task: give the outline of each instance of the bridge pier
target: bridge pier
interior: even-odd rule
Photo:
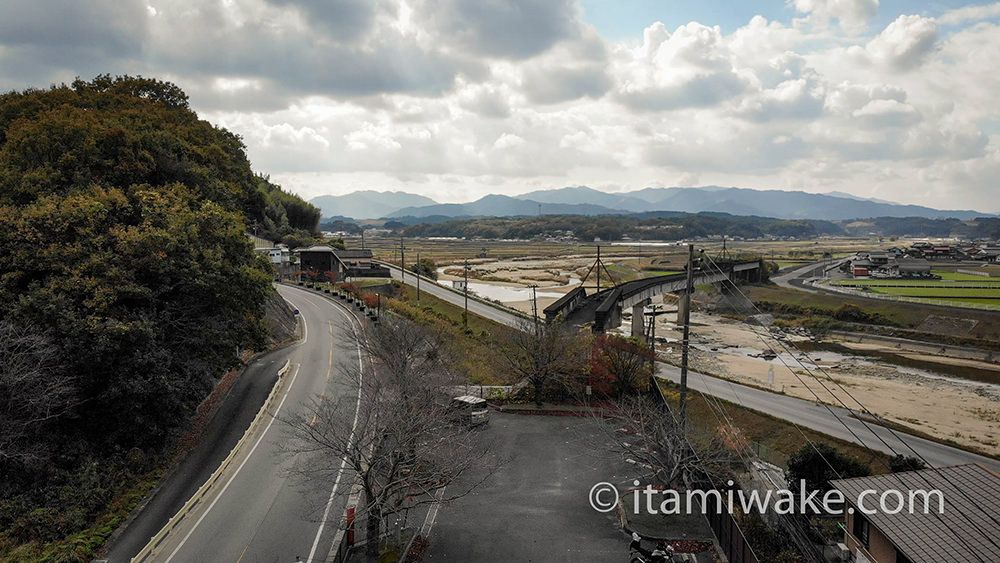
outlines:
[[[635,337],[641,340],[645,341],[644,310],[645,306],[649,304],[650,300],[648,299],[632,306],[632,321],[631,336]]]

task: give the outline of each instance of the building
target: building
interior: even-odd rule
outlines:
[[[352,250],[339,250],[327,245],[314,245],[314,246],[295,249],[294,253],[299,256],[299,262],[302,271],[316,275],[332,272],[335,276],[336,281],[342,281],[352,277],[390,277],[389,269],[376,263],[370,249]]]
[[[894,256],[890,254],[890,252],[882,250],[874,250],[869,252],[867,258],[875,266],[880,266],[887,265],[891,259],[894,259]]]
[[[872,262],[866,259],[860,259],[851,261],[851,268],[854,277],[863,277],[868,276],[873,265]]]
[[[963,563],[1000,562],[1000,476],[977,463],[940,468],[831,481],[831,485],[842,493],[847,500],[844,528],[844,542],[857,563]],[[885,511],[862,515],[861,509],[870,510],[879,507],[879,499],[885,495]],[[940,503],[937,496],[931,495],[926,511],[922,493],[940,491]],[[900,512],[890,515],[897,507],[904,507]],[[911,501],[915,510],[909,511]]]

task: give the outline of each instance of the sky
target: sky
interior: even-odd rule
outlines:
[[[997,183],[1000,178],[1000,2],[897,0],[730,0],[283,0],[0,0],[0,91],[42,87],[105,73],[141,75],[172,81],[186,91],[199,116],[241,135],[255,170],[305,198],[365,189],[416,192],[442,202],[469,202],[489,193],[515,194],[582,184],[611,193],[653,187],[713,185],[828,192],[943,208],[1000,212]]]

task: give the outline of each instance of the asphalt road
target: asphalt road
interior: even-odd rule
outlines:
[[[819,291],[806,284],[804,280],[823,277],[825,268],[834,263],[833,261],[825,260],[807,265],[776,275],[771,276],[771,281],[780,287],[799,290],[814,293],[819,293]]]
[[[701,391],[749,408],[757,410],[823,433],[856,443],[863,444],[875,450],[891,454],[892,450],[905,455],[914,455],[914,450],[935,467],[967,463],[981,463],[996,470],[1000,470],[1000,461],[910,435],[896,432],[905,442],[885,428],[863,423],[850,415],[847,409],[822,406],[812,402],[733,383],[726,380],[694,372],[689,372],[689,385],[692,389]],[[509,314],[486,305],[476,303],[483,306],[474,310],[477,314],[501,322],[508,321]],[[679,368],[660,363],[657,375],[679,383]],[[818,263],[799,268],[783,276],[782,284],[807,274],[823,264]],[[412,285],[415,278],[408,274],[405,282]],[[853,409],[857,406],[845,400],[846,404]],[[398,275],[398,270],[393,270],[393,275]],[[473,311],[471,300],[469,311]]]
[[[517,328],[525,326],[525,319],[514,314],[480,302],[471,297],[468,300],[468,307],[470,312],[506,325]],[[452,290],[423,277],[420,282],[420,290],[460,307],[464,307],[465,297],[462,293]],[[381,264],[389,267],[393,279],[397,280],[401,279],[399,267],[386,263]],[[408,271],[405,276],[405,284],[416,286],[416,276]]]
[[[828,435],[856,443],[861,443],[874,450],[892,454],[892,450],[905,455],[920,455],[935,467],[969,463],[980,463],[1000,472],[1000,461],[911,435],[898,432],[893,433],[884,427],[864,422],[851,416],[852,412],[840,407],[826,406],[809,401],[766,391],[694,372],[689,371],[688,384],[690,389],[703,392],[751,409],[767,413]],[[657,376],[678,383],[680,379],[680,369],[671,365],[659,364]],[[837,396],[843,396],[847,405],[854,408],[848,397],[837,391]],[[816,383],[817,393],[822,388]]]
[[[497,473],[470,494],[442,507],[438,513],[425,562],[475,561],[479,563],[534,562],[584,563],[628,560],[628,536],[622,531],[615,512],[600,513],[591,507],[589,497],[591,488],[601,482],[613,483],[623,490],[631,485],[636,468],[596,448],[594,444],[603,444],[607,437],[596,430],[596,421],[589,418],[550,416],[529,416],[494,412],[485,431],[498,441],[498,451],[509,461]]]
[[[336,522],[343,511],[343,490],[338,490],[331,505],[329,526],[322,521],[324,509],[332,495],[330,485],[307,487],[288,476],[287,469],[302,459],[283,453],[282,445],[287,443],[287,434],[279,421],[269,416],[262,423],[266,429],[251,445],[243,461],[232,464],[216,486],[222,488],[196,507],[155,553],[151,561],[187,563],[230,561],[244,563],[293,562],[297,556],[304,561],[324,561],[330,551]],[[299,310],[306,337],[287,351],[292,366],[285,376],[285,395],[279,398],[277,418],[282,418],[302,409],[309,400],[323,394],[332,399],[341,395],[353,396],[355,389],[344,381],[342,368],[358,367],[360,353],[351,339],[352,321],[345,309],[321,296],[302,289],[282,286],[278,293]],[[339,489],[345,489],[349,480],[346,475]]]
[[[162,483],[143,508],[125,528],[110,547],[105,557],[112,563],[125,563],[131,560],[185,503],[219,466],[241,437],[270,392],[277,378],[277,372],[293,351],[287,347],[260,357],[250,364],[234,384],[197,445]]]

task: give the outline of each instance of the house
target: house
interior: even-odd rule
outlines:
[[[886,251],[876,250],[868,253],[868,259],[873,265],[878,266],[886,265],[890,260],[890,253]]]
[[[327,245],[315,245],[310,247],[304,247],[293,250],[299,257],[300,266],[303,271],[318,274],[333,273],[337,281],[352,277],[390,277],[389,269],[376,263],[370,249],[350,250],[335,249]]]
[[[943,561],[954,563],[1000,562],[1000,526],[996,508],[1000,506],[1000,475],[978,464],[967,464],[947,467],[831,481],[831,485],[843,494],[847,501],[844,526],[844,542],[857,563],[937,563]],[[869,512],[875,509],[875,513],[863,514],[862,509]],[[880,498],[885,498],[884,504],[880,506]]]
[[[853,260],[851,263],[852,272],[854,277],[863,277],[868,276],[873,265],[871,261],[867,259],[861,259],[857,260]]]
[[[931,269],[931,265],[929,262],[916,260],[907,260],[905,261],[900,261],[899,264],[898,271],[899,277],[906,278],[932,278]]]

